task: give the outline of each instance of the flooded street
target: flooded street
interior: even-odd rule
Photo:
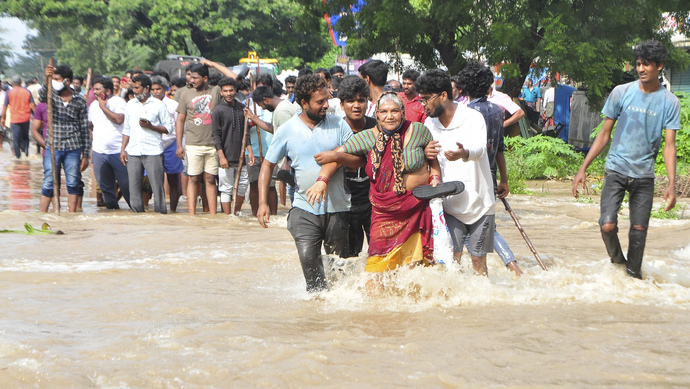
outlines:
[[[0,153],[0,229],[22,230],[25,222],[38,227],[44,222],[65,235],[0,234],[0,388],[64,388],[393,387],[643,387],[690,387],[690,339],[687,335],[690,316],[690,209],[678,220],[651,220],[641,282],[626,276],[623,268],[610,264],[598,228],[598,200],[575,202],[570,193],[570,182],[532,182],[535,195],[511,195],[508,200],[550,271],[541,270],[511,219],[501,206],[496,218],[499,229],[515,253],[525,275],[519,279],[506,269],[496,254],[488,254],[489,278],[471,276],[468,256],[459,268],[439,266],[403,270],[387,279],[385,295],[369,297],[362,272],[364,257],[349,260],[344,273],[336,271],[330,291],[308,296],[294,243],[286,227],[287,208],[281,207],[267,230],[261,229],[246,203],[241,217],[188,215],[186,201],[181,201],[178,214],[135,214],[128,210],[109,211],[96,206],[94,185],[87,174],[83,213],[67,214],[64,188],[61,215],[37,213],[43,175],[41,158],[33,153],[29,159],[15,160],[6,146]],[[627,251],[627,207],[620,218],[621,240]],[[655,210],[663,200],[655,199]]]

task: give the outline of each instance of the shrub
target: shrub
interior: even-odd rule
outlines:
[[[506,138],[506,158],[508,169],[509,181],[512,173],[516,178],[531,179],[539,179],[543,178],[556,179],[562,179],[574,175],[582,164],[583,156],[575,151],[573,146],[567,144],[560,139],[538,135],[527,139],[518,137]]]

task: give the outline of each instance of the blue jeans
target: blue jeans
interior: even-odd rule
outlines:
[[[80,170],[81,154],[81,149],[77,149],[66,151],[56,151],[56,164],[59,172],[64,165],[67,190],[69,195],[79,195],[83,193],[81,186],[81,174]],[[46,197],[53,197],[53,173],[51,159],[51,150],[46,147],[46,151],[43,162],[44,168],[44,178],[42,186],[42,195]]]
[[[23,150],[27,157],[29,153],[29,141],[30,121],[20,123],[11,123],[10,127],[12,132],[13,138],[13,151],[16,158],[21,158],[21,153]]]
[[[654,188],[654,178],[632,178],[606,169],[600,204],[601,213],[599,221],[600,226],[610,223],[616,223],[615,228],[609,232],[601,231],[603,240],[612,262],[626,264],[627,273],[633,277],[642,279],[641,268],[646,241],[647,231],[653,202]],[[618,237],[617,215],[626,191],[629,193],[629,204],[630,222],[628,256],[627,261],[622,253],[622,249]]]
[[[119,184],[122,194],[128,205],[130,204],[129,187],[129,182],[127,168],[120,160],[120,154],[103,154],[92,151],[92,159],[94,174],[103,195],[103,198],[107,209],[119,209],[117,194],[117,185]]]

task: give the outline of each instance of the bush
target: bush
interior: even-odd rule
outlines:
[[[520,137],[506,138],[506,150],[505,154],[508,170],[509,182],[512,174],[515,178],[530,179],[539,179],[543,178],[554,179],[562,179],[574,175],[582,164],[583,156],[575,151],[573,146],[565,143],[561,139],[539,135],[526,139]]]
[[[535,179],[563,179],[573,176],[580,167],[584,159],[584,155],[577,153],[572,146],[565,143],[561,139],[538,135],[527,139],[515,137],[505,139],[506,149],[505,155],[508,172],[508,179],[511,192],[516,193],[530,193],[523,181]],[[677,163],[676,188],[678,196],[690,196],[690,97],[679,96],[681,104],[681,129],[676,132]],[[663,193],[667,185],[666,172],[663,156],[663,148],[665,143],[662,136],[661,148],[655,163],[655,172],[657,176],[657,186],[656,191],[658,195]],[[587,169],[588,177],[603,177],[608,145]],[[592,132],[592,139],[600,132],[603,122]],[[616,129],[615,125],[612,132],[612,139]]]
[[[685,97],[679,96],[681,107],[681,129],[676,131],[677,169],[677,176],[690,174],[690,97]],[[662,136],[662,141],[660,147],[660,151],[656,158],[655,169],[656,176],[663,175],[667,175],[663,157],[663,149],[665,145],[665,132]]]

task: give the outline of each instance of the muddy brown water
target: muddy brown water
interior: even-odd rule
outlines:
[[[37,226],[45,222],[66,235],[0,234],[0,388],[67,388],[390,387],[690,387],[690,341],[687,324],[690,320],[690,218],[651,221],[641,282],[625,276],[622,268],[610,264],[598,231],[598,196],[576,203],[569,193],[570,182],[533,182],[534,195],[512,195],[509,201],[550,271],[542,272],[505,210],[497,212],[498,228],[509,243],[526,275],[515,279],[494,253],[488,256],[490,277],[472,277],[467,261],[460,266],[406,269],[386,280],[386,293],[373,298],[367,294],[361,258],[348,260],[347,273],[333,279],[331,290],[314,296],[307,295],[294,244],[286,228],[285,207],[264,231],[245,207],[241,217],[199,215],[190,218],[183,200],[180,214],[134,214],[127,210],[109,211],[96,207],[91,179],[86,175],[87,192],[82,213],[67,214],[64,197],[62,215],[37,213],[43,167],[39,155],[17,161],[10,156],[7,143],[0,153],[0,229],[22,229],[25,222]],[[629,227],[626,208],[621,214],[621,231]],[[620,237],[627,248],[625,232]]]

